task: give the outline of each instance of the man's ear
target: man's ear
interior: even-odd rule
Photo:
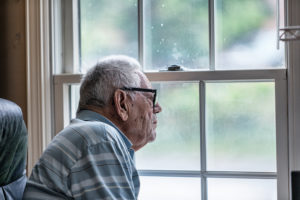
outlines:
[[[122,120],[122,121],[126,121],[128,118],[129,104],[129,100],[125,91],[118,89],[117,89],[114,94],[114,105],[118,115],[119,115]]]

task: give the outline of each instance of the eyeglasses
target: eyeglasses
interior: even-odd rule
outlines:
[[[157,90],[155,89],[142,88],[128,87],[130,88],[126,87],[120,88],[122,90],[131,91],[146,92],[150,92],[154,94],[153,99],[153,111],[154,113],[155,103],[156,105],[156,100]]]

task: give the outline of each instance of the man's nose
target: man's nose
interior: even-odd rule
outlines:
[[[154,113],[156,114],[161,112],[162,110],[162,109],[159,103],[156,103],[154,109]]]

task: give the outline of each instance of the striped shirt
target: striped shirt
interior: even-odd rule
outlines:
[[[134,152],[131,148],[132,144],[120,130],[110,121],[97,113],[87,110],[83,110],[78,113],[77,118],[72,120],[70,125],[58,134],[51,142],[33,169],[24,192],[24,199],[82,199],[129,200],[137,199],[139,188],[139,178],[134,161]]]

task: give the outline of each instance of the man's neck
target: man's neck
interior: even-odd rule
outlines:
[[[91,105],[87,105],[89,106],[86,106],[86,109],[90,110],[99,114],[105,117],[111,121],[115,124],[114,121],[116,121],[112,119],[111,114],[111,109],[107,108],[109,107],[102,108],[95,106]]]
[[[115,111],[113,107],[114,106],[107,106],[104,108],[102,108],[95,106],[90,105],[85,108],[89,110],[90,110],[99,114],[103,116],[109,120],[116,126],[126,135],[126,130],[125,132],[124,128],[122,124],[123,124],[120,118]]]

